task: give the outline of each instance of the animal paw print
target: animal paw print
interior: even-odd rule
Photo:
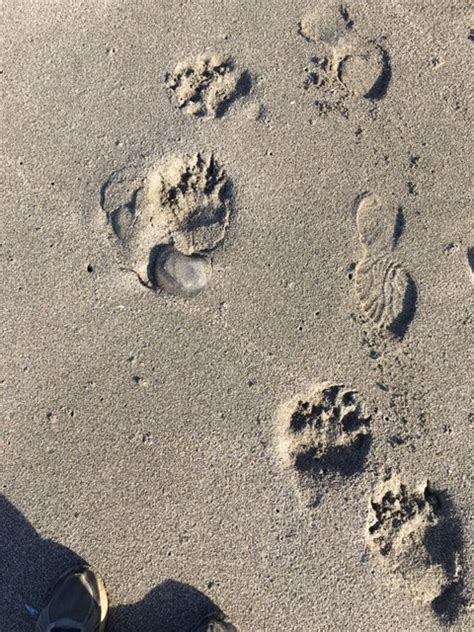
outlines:
[[[380,330],[401,338],[405,334],[409,324],[413,318],[416,305],[416,287],[408,272],[397,261],[393,260],[391,253],[395,246],[398,234],[399,216],[391,218],[388,210],[384,208],[378,197],[372,194],[364,194],[357,202],[357,228],[359,241],[364,249],[364,255],[355,270],[355,289],[364,316]]]
[[[366,535],[368,547],[375,565],[389,582],[409,595],[417,602],[431,606],[435,614],[442,619],[451,620],[455,617],[462,600],[461,596],[463,584],[462,575],[460,530],[446,496],[433,492],[427,480],[412,490],[395,475],[380,483],[370,499]]]
[[[305,71],[304,89],[314,91],[316,96],[315,104],[322,115],[332,111],[337,111],[346,117],[349,113],[348,105],[351,99],[364,98],[373,104],[386,96],[391,77],[390,55],[379,42],[363,37],[355,27],[354,21],[350,16],[347,7],[341,6],[338,14],[328,15],[318,12],[308,14],[302,18],[299,24],[299,33],[308,41],[318,46],[317,54],[311,57]]]
[[[165,79],[171,100],[178,108],[189,114],[201,117],[221,117],[235,99],[248,93],[250,89],[250,77],[248,73],[238,70],[232,58],[215,53],[210,55],[202,55],[191,61],[179,63],[173,72],[166,75]]]
[[[105,212],[121,265],[135,272],[144,286],[186,296],[198,293],[208,285],[211,275],[210,253],[223,241],[228,227],[232,206],[231,182],[212,154],[206,156],[198,153],[190,156],[181,156],[137,170],[126,169],[113,174],[102,189],[102,207]]]
[[[345,386],[321,383],[315,385],[308,393],[300,395],[285,403],[280,409],[277,422],[278,446],[282,461],[285,465],[294,469],[303,476],[320,477],[335,475],[349,477],[362,469],[371,442],[370,427],[370,416],[358,398],[357,392]]]

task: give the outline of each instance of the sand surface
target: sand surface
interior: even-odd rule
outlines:
[[[472,629],[471,591],[472,543],[470,468],[472,383],[469,360],[473,321],[473,247],[470,81],[473,16],[465,0],[370,0],[346,5],[318,0],[188,0],[131,1],[7,0],[3,3],[1,256],[2,270],[2,411],[0,473],[3,497],[0,518],[0,631],[19,632],[35,628],[26,606],[40,609],[51,581],[72,562],[85,559],[105,576],[111,604],[111,630],[133,632],[188,632],[214,603],[224,610],[241,632],[424,631]]]

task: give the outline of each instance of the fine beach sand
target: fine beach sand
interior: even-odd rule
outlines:
[[[466,0],[370,0],[345,4],[320,0],[5,0],[2,9],[2,301],[2,404],[0,444],[0,631],[31,631],[52,580],[69,565],[85,560],[104,575],[111,605],[110,630],[130,632],[190,632],[201,616],[218,605],[241,632],[431,631],[472,629],[472,468],[472,410],[473,250],[470,79],[474,17]]]

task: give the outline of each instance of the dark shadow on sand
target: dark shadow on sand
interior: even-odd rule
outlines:
[[[393,246],[396,247],[405,230],[406,224],[403,208],[398,206],[395,222],[393,237]]]
[[[462,570],[465,562],[463,554],[463,534],[461,522],[457,516],[452,502],[446,491],[435,490],[432,494],[435,505],[435,511],[439,519],[438,524],[428,530],[425,540],[425,545],[433,564],[439,564],[444,570],[450,581],[443,591],[432,603],[432,609],[437,618],[444,624],[450,625],[456,621],[462,608],[465,604],[464,589],[464,575]]]
[[[302,474],[313,478],[317,480],[321,479],[321,475],[327,474],[331,475],[338,474],[345,478],[348,478],[363,471],[365,466],[365,462],[370,449],[372,439],[370,434],[360,434],[351,446],[339,446],[330,450],[324,457],[318,458],[313,450],[298,455],[295,464],[296,469]]]
[[[187,584],[172,580],[166,580],[153,589],[141,600],[137,603],[117,606],[111,609],[108,629],[114,632],[176,632],[192,632],[208,614],[220,612],[217,606],[205,595],[198,590]]]
[[[469,247],[467,250],[467,257],[469,266],[472,273],[474,274],[474,247]]]
[[[220,118],[226,113],[233,103],[239,99],[239,98],[247,96],[250,92],[252,87],[252,77],[248,71],[243,71],[238,81],[235,89],[233,93],[226,99],[221,102],[216,110],[216,118]]]
[[[43,538],[5,496],[0,495],[0,585],[1,589],[0,610],[0,631],[25,632],[34,631],[35,617],[28,613],[27,606],[40,610],[45,605],[45,598],[59,576],[67,569],[83,565],[87,562],[71,550],[51,540]],[[137,603],[112,607],[109,616],[108,632],[192,632],[207,614],[221,613],[217,606],[205,595],[189,585],[173,580],[166,580],[154,588]]]
[[[363,96],[372,101],[378,101],[385,97],[391,80],[392,71],[390,57],[387,51],[381,49],[382,57],[382,67],[381,72],[377,80],[368,93]]]
[[[2,597],[0,601],[0,629],[10,632],[24,632],[34,629],[34,619],[27,612],[27,606],[40,607],[43,603],[45,594],[61,573],[71,567],[79,566],[85,562],[70,549],[50,540],[42,538],[25,518],[4,496],[0,494],[0,582]]]
[[[403,338],[408,328],[414,317],[417,305],[418,297],[418,292],[417,287],[413,279],[408,274],[408,280],[401,312],[392,324],[389,329],[397,338]]]

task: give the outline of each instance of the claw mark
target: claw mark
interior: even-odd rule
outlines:
[[[249,93],[251,86],[251,80],[248,72],[241,72],[237,70],[234,61],[229,57],[225,57],[218,54],[203,55],[192,61],[179,63],[173,72],[167,74],[165,78],[172,102],[179,108],[189,114],[206,117],[221,117],[235,99]]]
[[[446,622],[452,622],[456,617],[462,604],[463,576],[461,530],[447,495],[442,492],[434,492],[427,480],[412,490],[395,475],[380,484],[370,499],[366,533],[367,544],[374,563],[384,574],[387,581],[399,588],[420,603],[430,605],[435,615]]]
[[[362,470],[371,442],[370,427],[370,417],[355,391],[342,385],[335,385],[327,383],[321,383],[315,385],[308,393],[295,397],[280,408],[277,420],[278,447],[282,461],[285,465],[295,469],[301,476],[320,479],[326,475],[336,475],[348,477]]]
[[[298,33],[308,41],[317,45],[316,54],[309,61],[305,69],[306,77],[303,85],[306,90],[314,90],[317,96],[315,103],[320,114],[325,115],[331,112],[338,112],[348,118],[351,101],[362,98],[368,100],[372,112],[376,104],[386,96],[391,80],[392,71],[390,55],[377,39],[365,39],[357,29],[347,7],[341,4],[338,12],[325,15],[319,12],[312,12],[302,17],[299,23]]]
[[[136,170],[126,169],[112,174],[103,187],[101,193],[101,206],[105,212],[121,266],[135,272],[144,286],[172,291],[177,294],[192,295],[203,289],[210,277],[211,267],[202,259],[219,245],[224,238],[229,224],[231,209],[231,185],[229,179],[212,154],[208,156],[197,154],[190,156],[183,156]],[[159,284],[160,279],[167,282]]]

